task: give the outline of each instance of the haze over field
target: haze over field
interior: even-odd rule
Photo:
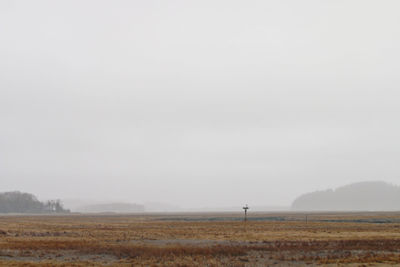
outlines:
[[[400,2],[394,0],[382,1],[359,0],[341,1],[294,0],[252,1],[221,0],[217,1],[119,1],[92,0],[44,1],[16,1],[2,0],[0,4],[0,192],[17,190],[34,194],[42,199],[99,199],[111,203],[135,203],[158,202],[186,208],[249,206],[289,206],[295,198],[303,193],[337,187],[354,182],[378,180],[399,184],[400,132],[400,77],[398,73],[400,58]]]

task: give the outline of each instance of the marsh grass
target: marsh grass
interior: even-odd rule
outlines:
[[[50,266],[94,266],[103,265],[124,266],[140,265],[149,266],[219,266],[223,265],[238,266],[268,265],[276,262],[282,264],[288,263],[319,264],[366,264],[373,263],[400,264],[400,225],[395,223],[383,223],[377,224],[338,222],[310,222],[306,224],[296,221],[269,222],[249,221],[244,228],[243,223],[236,221],[203,221],[199,222],[156,220],[152,217],[134,216],[42,216],[8,217],[0,217],[0,266],[35,266],[39,263]]]

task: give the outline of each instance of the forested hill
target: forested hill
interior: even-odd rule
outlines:
[[[305,211],[389,211],[400,210],[400,187],[383,182],[377,181],[372,182],[364,182],[356,183],[340,187],[335,190],[318,191],[302,195],[295,200],[292,205],[292,210]]]
[[[10,192],[0,193],[0,213],[65,213],[70,211],[64,209],[60,201],[58,200],[51,200],[44,202],[40,202],[34,195],[27,193],[17,192]]]

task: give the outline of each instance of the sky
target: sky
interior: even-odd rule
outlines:
[[[0,5],[0,192],[17,190],[33,193],[42,199],[52,198],[101,199],[139,203],[150,201],[170,203],[184,207],[209,207],[244,205],[289,205],[298,196],[307,192],[332,188],[359,181],[381,180],[400,185],[400,104],[400,49],[400,1],[342,0],[295,0],[245,1],[231,0],[171,1],[71,0],[53,1],[1,0]]]

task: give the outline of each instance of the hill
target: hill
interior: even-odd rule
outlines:
[[[292,202],[292,210],[303,211],[387,211],[400,210],[400,187],[379,181],[373,181],[371,182],[364,182],[356,183],[340,187],[334,190],[331,189],[323,191],[318,191],[302,195]]]
[[[144,212],[144,207],[143,205],[127,203],[107,203],[103,204],[95,204],[83,206],[77,209],[78,212],[91,213],[107,213],[111,212],[116,213],[127,213]]]

